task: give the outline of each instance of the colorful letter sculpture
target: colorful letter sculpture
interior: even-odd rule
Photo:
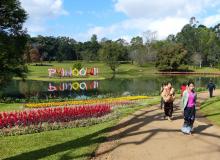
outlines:
[[[48,69],[49,75],[49,77],[53,77],[56,73],[56,69]]]
[[[75,77],[93,75],[95,76],[98,75],[99,71],[98,68],[82,68],[79,70],[75,68],[73,69],[69,68],[71,69],[66,69],[66,70],[63,68],[52,68],[48,69],[50,79],[52,77],[58,76],[59,77],[73,77],[71,76]]]

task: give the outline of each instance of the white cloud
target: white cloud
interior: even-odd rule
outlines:
[[[25,9],[28,14],[28,19],[25,25],[27,28],[30,34],[37,34],[40,32],[45,32],[47,28],[45,24],[46,21],[52,18],[55,18],[62,15],[67,15],[68,13],[67,11],[63,9],[63,0],[20,0],[21,4],[21,6]]]
[[[182,27],[186,24],[187,24],[189,20],[187,18],[171,17],[167,17],[163,19],[159,19],[151,22],[150,26],[149,24],[149,29],[152,30],[154,30],[158,32],[159,39],[163,39],[167,37],[170,34],[175,34],[181,31]]]
[[[127,15],[127,19],[115,23],[108,26],[97,25],[88,25],[88,29],[86,32],[73,35],[74,38],[78,38],[83,41],[90,39],[92,34],[97,34],[99,38],[106,37],[110,39],[114,39],[123,38],[127,40],[134,36],[141,36],[143,32],[149,30],[158,32],[158,39],[162,39],[166,38],[170,34],[175,34],[180,31],[183,26],[189,21],[190,17],[194,16],[203,24],[207,26],[211,26],[215,24],[220,22],[220,15],[218,11],[220,7],[220,0],[112,0],[116,11]],[[20,0],[22,5],[27,12],[29,16],[28,20],[25,25],[31,35],[44,34],[49,32],[46,31],[50,30],[47,21],[63,15],[68,15],[68,12],[64,9],[63,4],[64,0]],[[87,11],[78,10],[74,12],[78,15],[91,15],[97,18],[104,17],[105,14],[111,14],[111,12],[105,11],[106,13],[101,14],[97,10]],[[211,10],[212,15],[209,15]]]
[[[161,17],[161,18],[169,16],[175,16],[184,17],[193,16],[204,11],[204,9],[217,7],[218,6],[220,2],[217,0],[152,0],[116,0],[114,1],[115,5],[115,10],[119,12],[125,13],[127,16],[135,18],[145,17],[148,18],[156,18]]]
[[[188,19],[184,18],[172,17],[167,17],[167,18],[155,20],[154,19],[140,18],[134,18],[126,20],[123,21],[106,27],[100,26],[94,26],[88,29],[88,30],[85,34],[81,33],[79,37],[82,39],[87,40],[92,34],[96,34],[100,38],[106,37],[112,39],[125,38],[128,42],[134,36],[142,36],[142,33],[148,30],[155,31],[157,31],[158,39],[162,39],[166,38],[169,34],[175,34],[180,31],[183,26],[188,23]]]
[[[181,30],[183,26],[189,22],[190,17],[194,16],[202,23],[208,26],[210,26],[219,22],[220,15],[208,15],[211,9],[213,14],[215,13],[212,11],[217,11],[220,6],[220,0],[152,0],[113,0],[115,7],[115,11],[123,13],[129,17],[127,19],[109,26],[94,26],[88,29],[87,33],[84,34],[84,38],[93,34],[97,34],[99,38],[100,37],[105,37],[113,39],[124,37],[126,38],[135,36],[140,35],[145,31],[149,30],[153,31],[157,31],[158,39],[162,39],[166,38],[170,34],[175,34]]]
[[[204,19],[202,24],[204,24],[204,25],[209,27],[212,26],[216,25],[216,24],[220,23],[220,14],[216,15],[209,16],[205,18]]]

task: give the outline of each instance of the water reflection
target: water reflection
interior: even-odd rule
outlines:
[[[72,91],[72,90],[76,91],[81,90],[94,90],[98,88],[98,83],[100,82],[96,81],[88,81],[86,82],[60,82],[60,84],[57,84],[49,83],[48,90],[50,92],[59,91],[63,91],[67,90]]]
[[[215,84],[219,86],[220,81],[220,77],[209,77],[195,76],[176,75],[174,76],[151,76],[143,78],[133,79],[113,79],[96,81],[60,82],[56,82],[30,81],[25,81],[14,80],[7,85],[4,89],[1,89],[0,94],[1,98],[24,98],[29,99],[34,97],[38,99],[59,98],[73,98],[81,96],[87,97],[100,96],[113,96],[130,95],[128,94],[135,95],[158,95],[161,84],[166,81],[171,81],[176,89],[179,89],[181,84],[186,81],[190,79],[194,80],[196,87],[206,87],[208,81],[212,78]]]

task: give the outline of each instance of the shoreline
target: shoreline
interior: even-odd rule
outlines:
[[[186,74],[193,75],[219,75],[220,77],[220,72],[157,72],[153,74],[171,75],[183,75],[181,74],[186,75]]]

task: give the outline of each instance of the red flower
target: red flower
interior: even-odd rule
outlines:
[[[7,128],[15,126],[20,126],[35,125],[40,124],[44,122],[52,123],[55,122],[67,122],[78,119],[94,117],[98,117],[102,116],[111,112],[111,106],[104,104],[102,105],[83,106],[75,107],[70,107],[50,108],[41,109],[35,110],[37,109],[27,111],[15,112],[11,112],[7,113],[7,112],[0,113],[0,128],[4,128],[5,127]]]

